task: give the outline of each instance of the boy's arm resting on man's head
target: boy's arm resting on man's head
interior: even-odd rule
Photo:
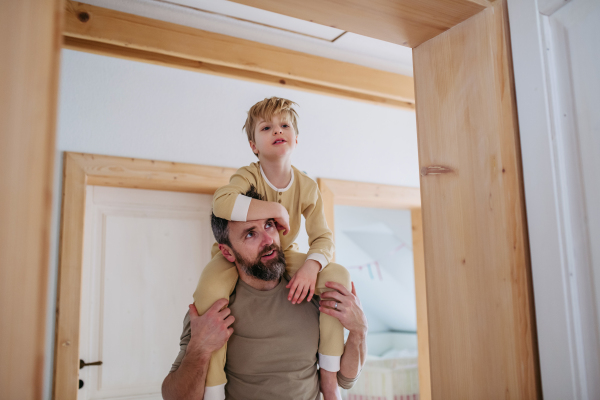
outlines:
[[[256,177],[251,171],[250,167],[242,167],[236,171],[235,175],[232,175],[228,184],[217,189],[213,197],[213,212],[217,217],[231,221],[246,221],[246,218],[251,198],[243,195],[250,190],[251,186],[256,186]]]
[[[284,235],[288,233],[290,229],[289,222],[289,215],[285,207],[278,203],[253,199],[251,199],[249,205],[246,216],[247,221],[268,219],[273,218],[278,225],[277,230],[283,230]]]
[[[257,186],[256,174],[252,172],[254,165],[247,167],[242,167],[233,174],[228,185],[218,188],[213,197],[213,212],[217,217],[225,219],[229,221],[239,221],[243,222],[247,221],[273,218],[280,227],[284,230],[284,234],[289,233],[289,218],[288,211],[279,203],[258,200],[244,195],[253,187]]]
[[[219,299],[203,316],[198,316],[196,309],[192,304],[184,320],[184,329],[180,342],[180,352],[170,372],[162,383],[162,395],[165,400],[195,399],[202,400],[205,392],[205,382],[210,358],[213,352],[221,348],[229,338],[234,330],[229,326],[235,321],[228,308],[220,309],[227,305],[227,299]]]
[[[303,209],[302,213],[306,221],[306,230],[309,240],[308,242],[310,247],[308,251],[308,255],[307,259],[313,259],[321,264],[321,269],[325,268],[333,258],[334,248],[333,235],[327,224],[325,216],[323,203],[320,192],[316,184],[311,180],[314,185],[311,191],[306,194],[308,197],[307,206]]]

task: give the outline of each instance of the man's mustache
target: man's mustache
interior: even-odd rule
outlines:
[[[273,250],[279,251],[279,247],[276,244],[272,243],[271,245],[268,245],[264,247],[264,249],[260,252],[259,257],[260,258],[265,255],[269,253]]]

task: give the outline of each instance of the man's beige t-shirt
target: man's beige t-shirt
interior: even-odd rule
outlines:
[[[288,289],[286,289],[287,279],[282,279],[276,288],[268,291],[258,291],[239,279],[230,301],[230,308],[235,320],[233,324],[234,331],[228,343],[225,371],[229,382],[225,385],[226,399],[259,399],[263,400],[276,399],[312,400],[319,399],[319,384],[317,366],[317,356],[319,341],[319,312],[316,298],[310,303],[304,302],[295,305],[287,300]],[[186,314],[180,345],[181,350],[171,369],[173,371],[177,370],[184,356],[191,334],[189,315]],[[343,387],[351,387],[355,379],[348,379],[338,374],[338,383]]]

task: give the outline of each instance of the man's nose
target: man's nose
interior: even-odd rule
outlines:
[[[262,242],[261,244],[263,248],[272,244],[273,244],[274,240],[267,232],[263,232],[262,237]]]

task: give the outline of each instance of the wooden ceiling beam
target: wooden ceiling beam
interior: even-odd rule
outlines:
[[[336,0],[230,0],[238,3],[340,29],[369,37],[386,41],[413,48],[423,43],[476,14],[491,4],[486,0],[346,0],[342,1]]]
[[[65,18],[64,41],[66,48],[180,68],[279,86],[284,85],[296,89],[390,106],[414,108],[414,83],[411,77],[321,57],[242,39],[201,30],[76,2],[67,2],[67,9]]]

